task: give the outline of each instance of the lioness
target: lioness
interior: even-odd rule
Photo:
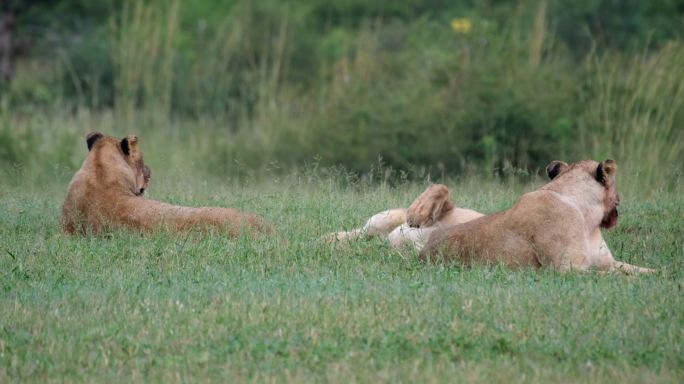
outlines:
[[[177,206],[145,198],[143,194],[149,185],[151,173],[144,161],[137,137],[132,135],[119,139],[94,132],[87,135],[86,141],[89,152],[81,167],[71,179],[63,208],[62,221],[64,230],[68,233],[98,233],[111,228],[122,228],[147,231],[157,228],[165,228],[178,231],[194,229],[215,229],[226,232],[230,237],[236,237],[243,231],[252,234],[272,232],[272,227],[259,216],[240,212],[234,209],[209,207],[195,208]]]
[[[551,181],[537,190],[523,195],[512,208],[459,225],[439,228],[431,236],[420,254],[420,259],[436,261],[458,259],[467,265],[474,263],[501,263],[510,267],[552,267],[560,271],[576,270],[583,271],[591,267],[606,271],[621,271],[627,273],[651,273],[653,269],[644,268],[617,261],[613,257],[602,236],[600,228],[611,228],[617,225],[619,198],[615,183],[617,164],[612,160],[606,160],[600,164],[592,159],[569,164],[556,160],[547,166],[547,173]]]
[[[459,224],[481,217],[484,214],[465,208],[455,207],[450,197],[448,188],[444,185],[438,184],[432,184],[418,196],[408,209],[390,209],[374,215],[367,221],[363,227],[349,231],[344,231],[328,234],[323,238],[329,242],[357,239],[363,237],[368,238],[376,236],[381,237],[386,237],[393,247],[398,248],[408,245],[420,251],[430,236],[437,228]]]

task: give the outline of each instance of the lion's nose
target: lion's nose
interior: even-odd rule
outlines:
[[[137,194],[139,196],[143,194],[145,190],[145,188],[140,188]]]

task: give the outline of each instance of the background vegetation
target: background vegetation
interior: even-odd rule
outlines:
[[[15,14],[15,72],[1,95],[0,162],[9,166],[28,162],[26,154],[47,138],[68,147],[56,147],[53,157],[71,168],[81,158],[80,141],[89,128],[79,123],[78,119],[110,120],[114,132],[138,132],[185,144],[188,151],[204,154],[200,160],[211,173],[237,174],[270,168],[288,169],[314,162],[323,166],[342,166],[361,175],[380,164],[394,175],[461,174],[477,170],[480,175],[533,174],[554,158],[573,159],[614,157],[650,189],[667,188],[680,179],[684,156],[684,42],[684,4],[677,0],[651,2],[586,0],[570,2],[540,0],[463,2],[406,0],[388,3],[355,0],[333,1],[189,1],[54,0],[5,2],[6,11]],[[67,132],[52,125],[79,127]]]

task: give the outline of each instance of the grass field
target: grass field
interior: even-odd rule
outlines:
[[[0,383],[22,382],[537,382],[684,383],[684,30],[682,1],[403,1],[239,0],[91,1],[2,1],[3,40],[11,42],[0,54],[16,67],[10,83],[0,77]],[[659,271],[643,277],[506,270],[495,266],[467,268],[419,263],[415,253],[394,250],[378,239],[336,249],[317,240],[328,232],[360,226],[370,215],[391,207],[406,207],[425,188],[430,176],[450,186],[456,204],[488,213],[511,207],[519,195],[545,182],[534,176],[556,157],[566,160],[615,158],[620,166],[618,182],[622,196],[620,224],[604,236],[617,259]],[[276,225],[279,235],[269,239],[230,241],[219,236],[118,233],[97,237],[68,237],[59,230],[59,216],[69,180],[84,158],[86,133],[95,130],[119,137],[137,133],[153,176],[149,197],[184,205],[219,205],[260,213]]]
[[[217,235],[180,237],[162,233],[146,236],[123,232],[97,238],[68,237],[59,232],[58,219],[66,185],[62,176],[37,185],[0,185],[0,382],[91,381],[131,382],[226,381],[354,382],[386,381],[587,382],[682,382],[684,375],[684,198],[680,193],[656,193],[644,200],[623,196],[620,225],[605,235],[614,255],[623,261],[659,269],[658,275],[638,277],[525,271],[514,272],[494,267],[465,269],[421,264],[412,253],[397,253],[380,241],[362,242],[338,251],[315,240],[325,232],[359,225],[371,214],[388,207],[407,206],[425,185],[416,182],[394,185],[350,183],[341,177],[317,177],[312,172],[241,184],[175,172],[153,163],[153,184],[149,196],[175,203],[232,206],[261,213],[274,222],[283,236],[252,243],[244,239],[229,241]],[[471,179],[447,181],[458,204],[490,213],[511,205],[518,194],[536,187],[532,184],[486,182]]]

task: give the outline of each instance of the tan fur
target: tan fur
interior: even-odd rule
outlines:
[[[87,136],[89,152],[81,167],[71,179],[63,209],[62,222],[64,230],[68,233],[99,233],[109,229],[122,228],[143,231],[148,231],[159,228],[180,231],[195,229],[206,230],[220,230],[235,238],[243,231],[250,234],[267,233],[272,232],[272,227],[257,215],[240,212],[234,209],[210,207],[194,208],[177,206],[149,199],[142,196],[149,184],[151,175],[150,169],[144,163],[142,153],[139,149],[137,136],[129,136],[122,140],[95,132]]]
[[[434,261],[459,260],[468,265],[476,263],[500,263],[510,267],[551,267],[561,271],[575,270],[583,271],[593,267],[605,271],[621,271],[627,273],[647,273],[655,271],[615,261],[601,234],[601,227],[613,227],[617,222],[617,208],[620,199],[614,183],[618,165],[610,159],[600,163],[589,159],[569,165],[561,162],[552,162],[547,169],[552,181],[535,191],[523,195],[515,205],[508,210],[479,218],[460,225],[440,228],[433,233],[420,255],[421,259]]]
[[[392,209],[373,215],[362,228],[328,234],[324,237],[325,241],[332,243],[344,240],[352,240],[360,238],[385,237],[393,247],[398,248],[410,245],[418,251],[424,246],[432,232],[438,228],[462,223],[483,216],[481,213],[468,209],[455,207],[451,200],[448,188],[440,184],[432,184],[422,193],[416,199],[407,209]]]
[[[451,201],[448,188],[440,184],[432,184],[422,193],[416,199],[408,208],[406,222],[411,227],[428,227],[440,221],[454,209],[454,205]]]

